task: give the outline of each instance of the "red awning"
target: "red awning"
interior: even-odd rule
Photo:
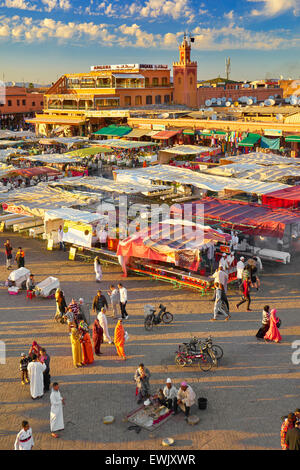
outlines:
[[[173,137],[182,132],[181,130],[176,130],[174,131],[163,131],[159,132],[153,136],[151,137],[155,139],[167,140]]]
[[[294,223],[300,223],[300,214],[294,213],[285,209],[274,209],[261,205],[237,201],[222,200],[211,198],[206,198],[192,204],[195,214],[197,204],[204,204],[204,219],[207,224],[212,224],[212,221],[225,224],[236,229],[250,234],[264,236],[277,237],[282,238],[286,225]]]
[[[292,186],[292,187],[272,192],[262,196],[262,202],[274,208],[300,208],[300,186]]]
[[[16,175],[31,178],[34,176],[46,175],[51,176],[58,176],[61,172],[58,170],[50,167],[40,166],[41,167],[37,167],[27,168],[14,170],[8,174],[12,175]]]

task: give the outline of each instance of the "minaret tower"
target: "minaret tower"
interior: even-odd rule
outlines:
[[[179,62],[174,62],[173,65],[174,97],[174,103],[185,105],[191,107],[197,107],[197,62],[191,62],[191,44],[194,42],[194,38],[185,34],[182,42],[179,47],[180,57]]]

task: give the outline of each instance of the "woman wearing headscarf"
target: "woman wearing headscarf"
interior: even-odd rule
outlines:
[[[267,332],[264,337],[264,339],[269,341],[280,342],[282,338],[279,332],[277,325],[279,321],[279,319],[276,315],[277,309],[272,309],[270,315],[270,323],[269,328]]]
[[[55,319],[57,321],[61,320],[65,313],[66,313],[67,307],[67,306],[63,292],[59,289],[57,289],[55,293],[56,306],[56,310]]]
[[[101,282],[102,278],[102,270],[101,266],[100,259],[97,255],[94,260],[94,269],[96,276],[96,282]]]
[[[270,322],[270,307],[267,305],[265,305],[262,314],[262,325],[260,329],[258,331],[256,335],[257,338],[259,339],[263,339],[269,328]]]
[[[83,359],[83,364],[87,365],[88,364],[92,364],[94,361],[93,350],[89,332],[89,328],[87,324],[85,323],[83,319],[81,319],[78,326],[78,330],[80,337],[80,341],[82,349]]]
[[[93,334],[94,350],[96,355],[98,356],[102,354],[100,350],[101,346],[101,345],[103,342],[103,329],[99,322],[98,318],[96,318],[93,325]]]
[[[125,339],[125,331],[122,323],[122,319],[119,319],[115,328],[114,335],[114,344],[115,344],[118,356],[122,358],[124,360],[126,360],[126,357],[124,349]]]
[[[76,327],[74,325],[71,329],[71,334],[70,338],[71,342],[72,350],[73,363],[75,367],[80,367],[83,365],[83,361],[82,352],[80,341],[80,336]]]
[[[108,342],[110,345],[112,342],[111,338],[109,334],[108,327],[107,319],[105,314],[106,310],[105,308],[102,308],[97,317],[101,326],[103,330],[103,338],[104,342]]]

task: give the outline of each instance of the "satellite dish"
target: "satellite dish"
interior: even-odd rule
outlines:
[[[259,104],[260,107],[264,107],[265,106],[264,102],[262,102]]]
[[[247,105],[249,106],[253,104],[253,101],[250,97],[247,101]]]
[[[229,102],[232,102],[232,98],[230,96],[228,99]]]
[[[237,108],[239,104],[236,100],[234,103],[235,108],[236,106]]]
[[[285,98],[285,103],[290,103],[290,97],[286,97],[288,98]]]
[[[15,87],[16,86],[16,82],[12,81],[11,84],[12,87]]]
[[[222,102],[226,102],[226,97],[222,97],[221,100]]]
[[[211,103],[216,103],[217,99],[216,101],[216,98],[211,98]]]
[[[271,106],[272,105],[272,101],[268,99],[264,101],[265,106]]]
[[[211,119],[213,120],[217,120],[217,114],[212,114]]]
[[[283,115],[281,114],[277,114],[276,117],[277,120],[280,121],[283,119]]]
[[[290,100],[290,104],[294,106],[295,105],[297,105],[298,101],[297,97],[295,96],[291,96]]]
[[[271,100],[274,100],[274,96],[269,96],[270,101]]]
[[[215,110],[211,107],[209,108],[208,109],[209,112],[213,112]]]
[[[221,106],[222,102],[222,100],[221,99],[217,99],[217,105],[220,106]]]
[[[228,100],[225,104],[226,107],[230,107],[231,105],[231,104]]]
[[[209,107],[210,105],[211,107],[211,100],[206,100],[205,102],[205,106]]]

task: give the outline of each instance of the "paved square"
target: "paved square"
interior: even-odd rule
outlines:
[[[16,296],[9,296],[6,288],[0,288],[0,339],[5,342],[7,351],[6,365],[0,365],[0,449],[12,449],[22,419],[29,420],[33,430],[36,449],[162,449],[161,440],[167,436],[176,439],[174,449],[280,449],[280,417],[300,406],[300,365],[293,365],[291,359],[292,352],[291,343],[300,338],[300,280],[299,262],[296,258],[291,265],[265,265],[261,291],[252,293],[252,312],[246,312],[243,305],[238,312],[235,306],[238,296],[238,291],[228,292],[232,316],[229,322],[210,322],[214,304],[196,292],[184,289],[174,290],[172,286],[140,277],[121,278],[121,269],[111,265],[103,269],[104,274],[101,289],[106,292],[111,283],[123,282],[128,289],[128,312],[130,316],[125,327],[131,337],[126,346],[127,362],[119,361],[113,345],[102,345],[103,356],[96,358],[93,365],[80,369],[73,368],[70,340],[66,326],[54,323],[55,301],[46,299],[27,300],[24,291]],[[129,424],[123,417],[136,407],[134,373],[139,362],[144,362],[152,374],[150,381],[153,392],[170,376],[178,387],[183,379],[192,385],[198,397],[202,396],[208,398],[208,409],[202,412],[195,406],[193,412],[201,418],[199,424],[193,427],[186,423],[182,414],[176,415],[153,433],[143,430],[138,434],[127,429]],[[46,252],[44,242],[22,238],[9,234],[14,249],[21,245],[26,252],[26,265],[35,275],[37,282],[51,275],[59,277],[68,303],[73,296],[91,302],[99,285],[95,281],[93,266],[82,262],[68,260],[68,253]],[[40,400],[32,402],[28,386],[21,386],[19,367],[20,352],[27,352],[33,340],[46,348],[51,357],[51,378],[60,383],[62,393],[66,400],[64,411],[65,429],[60,439],[52,439],[49,430],[49,392]],[[202,372],[197,367],[180,369],[174,362],[174,354],[178,344],[189,338],[191,333],[205,338],[209,333],[224,350],[224,356],[218,368],[209,372]],[[262,309],[265,304],[278,309],[278,315],[282,320],[282,342],[278,344],[258,342],[254,336],[260,326]],[[143,306],[147,303],[154,303],[157,307],[161,301],[174,316],[174,324],[155,327],[150,333],[145,332]],[[4,281],[8,277],[2,249],[0,279]],[[109,414],[116,416],[113,425],[103,425],[102,418]],[[108,316],[110,333],[113,333],[114,321]],[[5,240],[3,235],[0,242],[2,247]]]

